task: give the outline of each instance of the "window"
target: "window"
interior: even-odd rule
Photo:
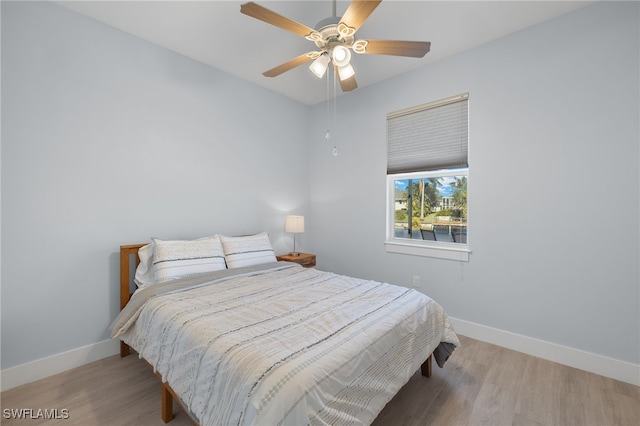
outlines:
[[[387,251],[462,260],[468,260],[467,186],[469,177],[468,158],[468,95],[465,94],[389,114],[387,118],[388,144],[387,188]]]

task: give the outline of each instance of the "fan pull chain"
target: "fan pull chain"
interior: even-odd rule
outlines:
[[[330,112],[330,106],[328,100],[327,102],[327,130],[325,136],[325,138],[328,142],[331,138],[331,134],[329,128],[331,127],[330,124],[331,119]],[[327,99],[330,95],[330,73],[327,73],[327,84],[326,89]]]
[[[330,129],[331,128],[335,129],[337,120],[337,106],[336,101],[337,87],[337,77],[335,72],[327,73],[327,85],[326,89],[327,99],[326,103],[327,107],[327,130],[325,134],[325,138],[328,142],[332,139],[332,135]],[[331,115],[331,105],[329,101],[329,97],[331,96],[331,77],[333,74],[333,118]],[[333,157],[338,155],[338,149],[334,142],[332,152]]]
[[[337,93],[337,76],[335,70],[333,74],[334,75],[333,84],[333,124],[334,130],[336,127],[337,119],[337,115],[336,111],[337,107],[336,101]],[[333,151],[332,149],[332,154],[334,157],[338,156],[338,150],[336,145],[334,143]]]

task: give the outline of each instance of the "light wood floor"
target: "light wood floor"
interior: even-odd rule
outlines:
[[[461,336],[461,344],[442,370],[434,365],[433,376],[428,380],[417,372],[380,414],[374,423],[375,426],[400,425],[563,425],[600,426],[607,425],[640,426],[640,388],[631,385],[536,358]],[[121,359],[115,356],[54,376],[4,392],[0,395],[3,415],[0,419],[2,425],[106,425],[110,426],[131,425],[161,425],[159,382],[144,362],[134,355]],[[69,419],[44,421],[4,419],[4,410],[15,408],[50,409],[68,409]],[[193,425],[188,417],[176,407],[176,418],[169,424],[176,426]]]

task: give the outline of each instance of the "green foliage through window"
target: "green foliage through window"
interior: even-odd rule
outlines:
[[[454,243],[466,243],[467,225],[467,169],[459,169],[455,174],[445,173],[441,176],[437,176],[432,172],[416,175],[409,178],[401,178],[393,180],[395,197],[394,204],[395,223],[394,228],[395,237],[400,238],[423,239],[434,239],[430,236],[435,235],[435,240]]]

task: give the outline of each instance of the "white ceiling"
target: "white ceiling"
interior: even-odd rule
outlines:
[[[240,13],[240,5],[249,0],[203,1],[57,1],[56,3],[139,37],[308,105],[319,103],[333,96],[333,87],[328,87],[326,80],[316,79],[304,64],[275,78],[264,77],[261,73],[308,51],[316,50],[313,43],[286,31]],[[376,55],[353,55],[352,62],[360,88],[439,60],[587,5],[589,1],[419,1],[384,0],[357,32],[356,39],[379,39],[425,41],[431,41],[431,51],[421,59]],[[332,0],[313,1],[309,0],[286,1],[254,0],[259,4],[281,15],[313,28],[321,20],[332,15]],[[338,1],[336,9],[339,17],[346,9],[350,1]]]

